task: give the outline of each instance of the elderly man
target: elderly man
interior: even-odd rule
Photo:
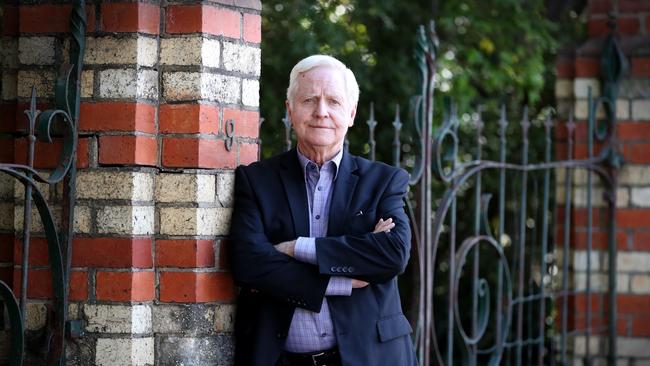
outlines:
[[[403,204],[409,178],[405,171],[348,154],[343,148],[344,138],[355,117],[359,91],[354,75],[343,63],[329,56],[315,55],[302,60],[291,70],[286,104],[297,140],[297,148],[266,160],[236,169],[235,204],[231,228],[230,256],[233,275],[240,288],[235,329],[236,344],[235,365],[294,366],[308,365],[409,366],[417,364],[410,337],[411,327],[402,312],[396,277],[405,270],[409,256],[411,235]]]

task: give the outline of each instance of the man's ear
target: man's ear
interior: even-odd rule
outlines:
[[[355,105],[352,109],[351,111],[350,122],[348,126],[348,127],[352,127],[354,123],[354,120],[356,115],[357,105]]]

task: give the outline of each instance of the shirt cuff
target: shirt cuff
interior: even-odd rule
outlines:
[[[352,278],[334,276],[330,278],[326,291],[325,296],[350,296],[352,292]]]
[[[298,237],[295,244],[294,251],[295,260],[296,259],[302,262],[313,264],[317,264],[315,238],[302,237]]]

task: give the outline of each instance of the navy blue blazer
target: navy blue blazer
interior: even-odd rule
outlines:
[[[235,365],[274,366],[282,351],[295,308],[300,307],[319,313],[330,276],[346,276],[370,282],[364,289],[353,289],[351,296],[330,296],[328,300],[343,365],[368,366],[376,365],[413,366],[417,364],[410,335],[412,330],[402,311],[396,277],[403,272],[409,259],[411,239],[409,223],[403,207],[409,176],[404,170],[344,153],[333,189],[329,214],[328,236],[316,239],[317,265],[303,263],[275,250],[272,245],[309,235],[308,208],[304,177],[295,149],[266,160],[236,168],[235,195],[229,251],[233,276],[240,289],[235,322]],[[390,232],[372,233],[379,218],[392,218],[396,225]]]

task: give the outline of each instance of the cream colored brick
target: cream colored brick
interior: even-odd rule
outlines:
[[[170,38],[161,40],[161,64],[170,65],[198,65],[210,67],[219,67],[221,46],[219,40],[212,40],[197,36],[197,37]]]
[[[600,95],[600,83],[598,79],[594,78],[575,78],[574,81],[574,88],[573,93],[576,98],[588,98],[588,90],[591,86],[592,97],[596,97]]]
[[[31,95],[32,86],[35,86],[36,90],[37,96],[43,98],[48,98],[53,97],[54,93],[55,77],[54,72],[48,71],[22,70],[18,72],[17,93],[18,97],[29,98]]]
[[[617,339],[617,352],[619,357],[635,357],[650,358],[650,348],[648,345],[648,338],[637,338],[623,337],[619,336]]]
[[[153,99],[157,100],[159,95],[158,86],[158,72],[154,70],[148,70],[142,69],[137,71],[137,83],[136,94],[138,98],[147,99],[153,100]]]
[[[233,202],[234,192],[235,177],[233,172],[224,173],[220,173],[217,177],[217,199],[220,204],[224,207],[232,207]]]
[[[220,55],[221,45],[218,40],[208,39],[204,39],[202,44],[201,51],[202,65],[204,66],[216,68],[220,66]]]
[[[88,98],[93,96],[94,86],[94,70],[83,70],[81,77],[81,97]]]
[[[111,233],[120,234],[141,235],[152,234],[154,231],[154,206],[106,206],[98,210],[97,215],[97,230],[101,233]]]
[[[650,120],[650,99],[643,99],[639,100],[632,100],[632,120]]]
[[[14,202],[0,202],[0,230],[5,231],[14,230],[14,215],[15,217],[14,208]]]
[[[587,187],[574,187],[572,195],[572,201],[575,206],[580,207],[587,207],[587,199],[588,191]],[[592,207],[607,207],[607,202],[603,196],[604,189],[600,187],[594,187],[592,190]],[[630,197],[628,188],[617,188],[616,207],[625,207],[629,206]],[[563,204],[564,197],[561,198]]]
[[[23,232],[24,213],[24,209],[22,205],[14,207],[14,230],[18,232]],[[40,217],[39,213],[35,205],[32,206],[31,232],[43,232],[44,230]],[[56,227],[60,227],[61,223],[61,207],[53,206],[55,207],[50,206],[50,210],[52,214],[52,218]]]
[[[99,96],[103,98],[135,98],[138,90],[137,80],[137,73],[135,69],[108,69],[99,71]]]
[[[165,99],[169,101],[192,100],[201,99],[201,77],[200,73],[194,72],[168,72],[163,74],[163,94]]]
[[[650,262],[646,267],[646,274],[639,274],[631,276],[631,292],[635,294],[650,294]]]
[[[153,200],[153,194],[154,182],[152,174],[139,172],[105,171],[82,171],[78,173],[77,182],[77,199],[121,199],[137,201],[149,201]]]
[[[215,176],[203,174],[166,174],[164,173],[159,175],[156,184],[156,202],[206,202],[210,203],[214,202],[215,196]]]
[[[7,174],[0,173],[0,200],[13,200],[14,196],[14,183],[15,179]]]
[[[573,338],[574,354],[577,355],[585,355],[587,350],[587,340],[585,336],[576,336]],[[596,336],[592,336],[589,340],[589,349],[591,354],[598,354],[604,351],[602,348],[604,340]]]
[[[39,303],[27,303],[26,308],[26,314],[27,312],[26,321],[28,330],[35,330],[44,327],[46,324],[47,308],[45,304]]]
[[[2,92],[0,97],[4,100],[12,100],[16,99],[17,95],[17,73],[2,72]]]
[[[588,99],[576,99],[574,103],[574,117],[579,120],[587,120],[589,111],[588,103]],[[605,118],[605,113],[602,104],[598,106],[596,112],[596,117],[600,119]]]
[[[242,103],[247,106],[254,107],[259,107],[259,81],[255,80],[243,79],[242,86]]]
[[[214,328],[217,333],[225,332],[234,332],[235,309],[235,305],[231,304],[218,304],[215,308],[215,324]]]
[[[18,68],[18,39],[11,37],[0,37],[0,64],[5,72],[7,69]]]
[[[218,74],[204,73],[201,76],[201,92],[202,98],[212,101],[231,104],[238,103],[240,98],[240,78]]]
[[[591,261],[591,271],[596,271],[601,269],[600,256],[601,258],[602,253],[598,251],[592,251],[588,256],[588,252],[583,250],[576,250],[573,254],[573,268],[578,271],[587,271],[587,258],[589,257]]]
[[[621,251],[617,253],[617,271],[622,272],[645,272],[649,271],[650,263],[650,252],[623,252]]]
[[[24,65],[51,65],[54,63],[55,49],[55,37],[20,37],[18,41],[18,58],[20,63]]]
[[[144,66],[151,67],[155,66],[157,62],[158,48],[158,42],[156,38],[145,37],[140,35],[137,40],[137,61],[138,65]]]
[[[591,291],[600,292],[606,291],[608,288],[608,278],[607,274],[603,273],[596,273],[592,272],[590,276],[590,285]],[[574,278],[574,287],[576,291],[585,291],[587,288],[587,277],[586,273],[575,273]]]
[[[14,193],[14,199],[24,201],[25,189],[23,185],[20,181],[13,179],[14,187],[13,189]],[[36,182],[36,186],[44,198],[45,200],[49,201],[50,197],[50,186],[46,183]]]
[[[633,205],[639,207],[650,207],[650,187],[631,187],[632,203]]]
[[[617,291],[619,293],[629,293],[630,291],[630,277],[628,274],[622,273],[617,273],[616,277]]]
[[[91,231],[92,220],[91,215],[91,210],[89,207],[76,205],[75,207],[74,228],[74,233],[90,233]]]
[[[114,333],[137,334],[148,333],[152,331],[152,308],[148,305],[100,305],[84,304],[83,307],[84,316],[87,321],[85,328],[87,332],[102,333]]]
[[[573,84],[573,80],[569,79],[557,79],[555,83],[555,98],[571,98],[573,95],[573,90],[574,86]]]
[[[621,170],[619,176],[619,184],[628,185],[650,185],[650,166],[626,164]]]
[[[625,120],[629,119],[630,115],[630,102],[626,99],[617,99],[616,104],[616,115],[617,119],[621,120]]]
[[[95,362],[97,366],[123,366],[127,365],[134,366],[148,366],[154,364],[154,338],[149,337],[147,338],[122,339],[118,338],[98,338],[95,351]]]
[[[260,75],[261,55],[261,49],[252,47],[242,44],[238,44],[230,42],[224,42],[223,47],[223,65],[226,70],[233,71],[258,76]]]
[[[96,37],[86,37],[86,51],[84,55],[84,64],[113,65],[117,64],[121,65],[132,64],[136,64],[138,55],[137,43],[139,39],[133,38]]]
[[[164,207],[160,209],[160,233],[164,235],[227,235],[229,230],[231,214],[231,209],[225,208],[190,208]]]

